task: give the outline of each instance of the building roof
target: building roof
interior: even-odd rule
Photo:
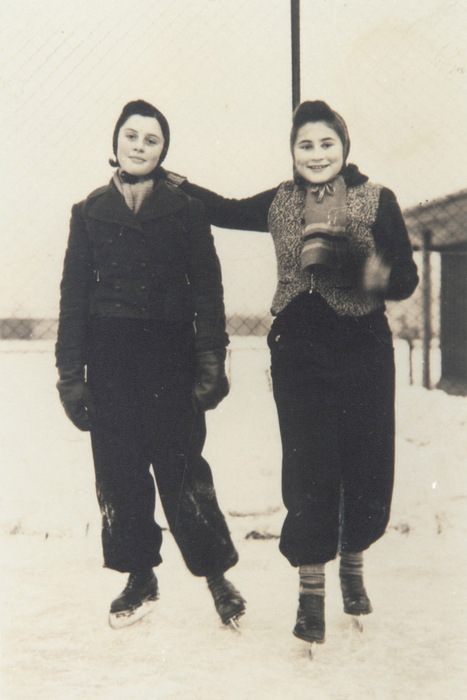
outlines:
[[[408,229],[410,238],[415,249],[420,249],[422,246],[423,232],[431,232],[431,249],[441,251],[452,248],[467,248],[467,188],[456,193],[448,195],[405,209],[403,213]]]

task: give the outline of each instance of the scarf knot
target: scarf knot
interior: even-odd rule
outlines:
[[[333,196],[335,191],[334,184],[331,182],[326,182],[328,183],[313,185],[309,188],[312,193],[318,193],[317,202],[321,202],[326,194]]]

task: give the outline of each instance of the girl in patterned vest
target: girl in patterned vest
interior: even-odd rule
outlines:
[[[418,275],[402,214],[393,191],[369,181],[355,165],[347,164],[351,141],[343,118],[322,101],[305,101],[294,112],[291,141],[295,178],[258,195],[241,200],[226,199],[170,173],[168,178],[204,202],[210,224],[226,228],[271,232],[277,256],[278,282],[271,310],[275,318],[268,336],[274,396],[277,407],[283,451],[282,490],[287,513],[281,534],[280,551],[299,572],[299,604],[294,636],[309,642],[325,642],[325,563],[340,555],[340,580],[345,614],[358,616],[373,612],[363,581],[363,552],[384,534],[389,519],[394,475],[394,358],[392,336],[385,313],[385,299],[400,300],[410,296],[418,284]]]

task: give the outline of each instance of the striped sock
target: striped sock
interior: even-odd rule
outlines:
[[[299,596],[314,594],[312,595],[325,596],[325,564],[314,564],[312,565],[301,565],[299,568]]]
[[[349,575],[355,575],[363,577],[363,552],[341,552],[340,557],[340,564],[339,575],[344,578]]]

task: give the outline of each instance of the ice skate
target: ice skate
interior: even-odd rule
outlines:
[[[371,614],[372,610],[372,606],[363,583],[363,576],[352,574],[340,575],[340,580],[345,613],[352,616],[354,626],[358,631],[363,632],[363,623],[360,616]]]
[[[311,594],[307,594],[299,596],[299,607],[297,613],[297,618],[295,627],[293,631],[294,636],[310,644],[309,651],[310,655],[313,659],[315,644],[323,644],[325,641],[325,605],[324,596]]]
[[[353,616],[352,617],[352,621],[354,629],[361,633],[364,631],[364,628],[361,616],[357,616],[355,615]]]
[[[109,615],[109,624],[114,629],[119,629],[133,624],[152,611],[159,596],[157,579],[152,569],[148,571],[135,573],[130,573],[125,588],[119,596],[112,602]]]
[[[208,587],[213,597],[216,609],[224,625],[228,626],[233,630],[239,633],[240,631],[238,620],[245,613],[246,607],[246,601],[230,582],[222,574],[219,576],[211,577],[207,577],[207,581]]]

